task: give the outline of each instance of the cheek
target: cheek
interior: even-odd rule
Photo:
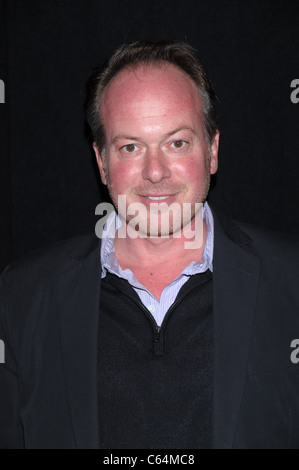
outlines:
[[[206,177],[207,169],[204,160],[200,160],[192,158],[192,159],[177,164],[175,168],[173,168],[173,174],[179,175],[181,179],[192,184],[198,184],[202,179]]]
[[[116,164],[111,164],[109,167],[109,178],[111,186],[116,190],[117,189],[126,188],[132,186],[137,179],[138,174],[139,174],[137,170],[128,162],[119,162]]]

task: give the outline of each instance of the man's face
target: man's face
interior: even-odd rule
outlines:
[[[219,134],[217,133],[211,145],[206,142],[201,99],[196,86],[186,74],[178,68],[169,63],[157,66],[141,66],[134,70],[124,70],[119,73],[105,90],[100,109],[102,122],[104,126],[106,139],[105,154],[101,156],[95,144],[94,145],[103,184],[107,184],[112,201],[117,205],[119,195],[126,195],[126,206],[132,203],[142,203],[146,206],[148,221],[150,204],[160,202],[170,205],[175,202],[181,209],[183,203],[192,203],[192,216],[194,216],[194,202],[204,202],[209,189],[210,175],[216,172]],[[171,223],[173,233],[182,229],[182,220],[174,217]]]

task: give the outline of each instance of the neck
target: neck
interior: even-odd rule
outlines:
[[[186,232],[181,234],[178,238],[171,237],[167,238],[156,237],[158,238],[148,237],[144,238],[138,237],[133,239],[129,237],[123,238],[116,237],[115,242],[115,254],[119,261],[122,260],[122,268],[125,269],[124,264],[128,266],[137,265],[150,265],[163,264],[174,264],[180,261],[187,266],[191,261],[200,261],[203,253],[207,234],[207,228],[204,220],[203,225],[202,236],[200,240],[196,240],[196,237],[190,238],[186,238]]]

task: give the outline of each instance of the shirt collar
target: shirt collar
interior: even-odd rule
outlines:
[[[114,246],[114,240],[116,232],[121,227],[122,222],[115,210],[109,215],[103,230],[101,248],[101,259],[102,271],[101,276],[103,279],[108,271],[121,277],[127,277],[123,274],[128,270],[122,270],[115,255]],[[209,269],[212,273],[213,269],[214,232],[214,222],[211,210],[207,202],[205,202],[203,206],[203,219],[205,220],[207,228],[207,234],[206,241],[202,258],[200,262],[193,261],[184,269],[183,273],[187,275],[192,275],[198,272],[203,272]]]

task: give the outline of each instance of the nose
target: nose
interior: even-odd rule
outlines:
[[[155,149],[157,150],[150,149],[147,153],[144,160],[144,164],[142,174],[143,179],[151,181],[153,183],[157,183],[161,182],[165,178],[169,178],[171,175],[171,173],[168,162],[167,163],[166,158],[163,153],[160,149]]]

